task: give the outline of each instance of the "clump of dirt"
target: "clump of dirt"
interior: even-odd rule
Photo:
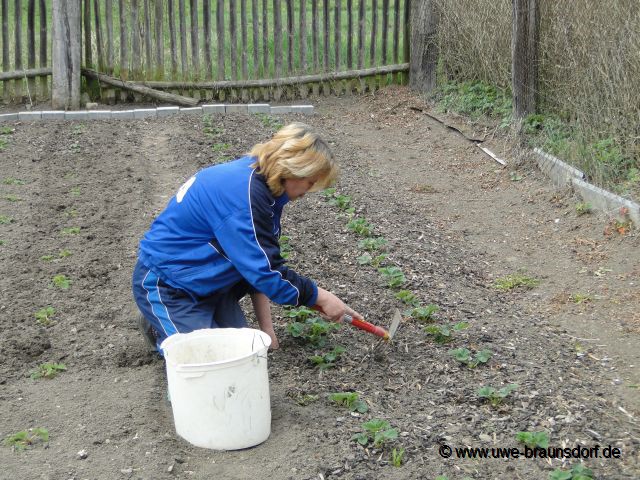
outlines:
[[[638,235],[604,235],[607,218],[576,214],[572,192],[555,190],[528,162],[501,166],[471,143],[425,115],[429,105],[403,88],[394,87],[368,96],[314,99],[317,115],[270,118],[233,115],[210,119],[186,116],[136,122],[124,121],[17,123],[3,154],[3,179],[21,180],[2,184],[3,195],[20,198],[0,203],[2,252],[3,332],[0,342],[3,417],[2,436],[38,426],[50,430],[48,449],[36,446],[23,453],[0,448],[0,462],[9,477],[80,478],[366,478],[546,478],[554,468],[567,469],[579,460],[508,459],[458,459],[455,447],[525,447],[514,438],[519,431],[546,431],[553,447],[608,445],[621,449],[621,458],[584,459],[597,478],[631,479],[639,476],[638,382],[637,319]],[[274,308],[281,349],[268,355],[273,417],[271,438],[259,447],[236,452],[216,452],[195,448],[175,435],[162,361],[148,353],[134,325],[135,309],[129,290],[138,239],[175,191],[198,168],[238,156],[271,135],[279,124],[295,120],[310,123],[331,143],[343,171],[335,193],[350,196],[351,215],[318,193],[287,206],[283,228],[290,238],[292,266],[342,297],[374,323],[388,327],[394,308],[405,310],[404,320],[392,344],[382,345],[373,337],[344,324],[323,349],[303,345],[287,333],[285,312]],[[362,238],[346,225],[356,217],[368,221],[373,236],[387,239],[380,266],[400,268],[405,281],[391,289],[384,274],[363,259]],[[399,435],[381,446],[361,445],[353,439],[367,420],[386,419]],[[440,307],[426,323],[408,315],[410,308],[396,296],[401,289],[410,291],[419,304]],[[454,359],[450,349],[492,350],[489,362],[470,368]],[[28,379],[29,372],[45,361],[65,362],[67,370],[50,381]],[[330,393],[356,391],[367,406],[366,413],[352,412],[329,399]],[[514,273],[537,280],[538,286],[501,291],[495,281]],[[494,407],[477,392],[483,385],[498,389],[514,383],[518,387]],[[308,357],[327,353],[337,345],[346,349],[331,368],[320,371]],[[496,133],[484,140],[503,159],[515,158],[507,138]],[[430,325],[454,329],[449,342],[438,343]],[[37,322],[34,313],[50,305],[55,311],[48,326]],[[53,285],[55,275],[65,275],[71,285],[65,289]],[[404,453],[400,467],[393,466],[393,450]],[[442,454],[444,444],[454,449],[451,457]]]

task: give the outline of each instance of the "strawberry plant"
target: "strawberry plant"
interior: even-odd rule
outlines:
[[[326,345],[327,341],[327,337],[330,332],[341,329],[340,323],[328,322],[318,317],[308,317],[302,322],[292,322],[287,325],[287,330],[294,338],[298,338],[304,342],[316,347],[322,347]]]
[[[395,467],[399,467],[402,465],[405,452],[405,448],[396,449],[395,447],[392,451],[391,456],[391,461],[393,466]]]
[[[399,287],[407,281],[403,272],[399,267],[392,266],[390,267],[384,267],[377,269],[383,276],[387,282],[387,286],[391,288],[395,288]]]
[[[70,194],[73,196],[79,196],[81,195],[81,191],[80,187],[72,187],[70,190]]]
[[[329,394],[329,398],[333,401],[348,408],[352,412],[366,413],[368,411],[368,407],[366,403],[359,399],[359,394],[355,392],[338,392],[338,393]]]
[[[57,275],[53,277],[52,281],[54,286],[61,289],[67,289],[70,287],[71,281],[64,275]]]
[[[66,258],[72,255],[72,252],[68,250],[64,249],[58,253],[59,258]]]
[[[353,218],[347,223],[347,228],[358,235],[365,237],[370,237],[372,232],[372,225],[368,223],[365,218]]]
[[[44,255],[39,258],[43,261],[48,261],[46,262],[53,261],[55,257],[52,255]]]
[[[459,322],[450,327],[451,326],[445,325],[430,325],[424,328],[426,333],[433,336],[436,343],[443,344],[452,341],[454,334],[454,332],[464,330],[470,325],[466,322]]]
[[[0,224],[9,224],[13,222],[14,220],[13,218],[5,215],[0,215]]]
[[[357,260],[360,265],[370,265],[375,268],[379,268],[387,257],[387,254],[381,254],[373,257],[368,253],[366,253],[357,257]]]
[[[362,424],[363,432],[353,436],[352,439],[357,441],[361,445],[365,446],[372,442],[374,447],[378,448],[382,447],[384,443],[391,440],[395,440],[398,436],[398,430],[390,427],[389,421],[378,419],[373,419]]]
[[[42,378],[51,379],[56,377],[58,373],[66,370],[66,366],[61,363],[44,363],[39,366],[37,370],[31,373],[30,377],[33,379],[37,379]]]
[[[317,316],[317,312],[305,306],[294,308],[284,308],[284,316],[288,318],[292,318],[296,319],[300,321],[304,321],[308,318],[313,316]]]
[[[289,242],[291,238],[285,235],[281,235],[279,238],[280,252],[281,257],[284,259],[288,259],[290,256],[292,249]]]
[[[43,428],[35,428],[15,433],[7,437],[3,442],[5,446],[10,446],[16,450],[23,450],[27,447],[33,445],[39,441],[48,442],[49,438],[49,431]]]
[[[10,202],[17,202],[22,200],[21,198],[16,196],[17,195],[9,194],[4,196],[4,199]]]
[[[564,471],[559,469],[555,469],[549,476],[549,480],[593,480],[593,471],[581,464],[577,464],[572,467],[570,471]]]
[[[378,237],[374,238],[367,238],[363,239],[358,242],[358,246],[363,249],[367,251],[372,252],[380,250],[388,243],[387,240],[382,237]]]
[[[308,358],[313,363],[319,368],[321,372],[327,369],[335,367],[335,363],[346,350],[344,347],[339,346],[335,346],[330,352],[320,355],[314,355]]]
[[[470,368],[476,368],[479,364],[488,362],[492,355],[492,351],[485,349],[475,353],[475,355],[472,355],[471,351],[466,348],[459,348],[457,349],[449,350],[449,354],[453,356],[456,360],[467,365]]]
[[[408,305],[415,306],[419,305],[419,301],[415,295],[415,294],[408,290],[401,290],[395,294],[395,298],[399,300]]]
[[[493,407],[499,406],[510,393],[518,388],[518,384],[510,384],[498,390],[492,387],[488,386],[483,387],[478,390],[477,395],[481,398],[488,400]]]
[[[333,198],[330,199],[329,202],[332,205],[337,206],[340,210],[345,211],[350,208],[351,200],[351,196],[347,195],[334,194]]]
[[[72,235],[79,234],[81,229],[79,228],[81,227],[66,227],[68,228],[63,228],[62,233],[66,235]]]
[[[40,324],[44,326],[49,326],[52,322],[52,318],[55,313],[54,307],[48,306],[37,311],[35,314],[36,321]]]
[[[325,197],[325,198],[329,199],[333,198],[336,192],[336,188],[334,187],[330,187],[323,190],[322,193]]]
[[[433,314],[439,311],[439,307],[434,304],[430,304],[426,306],[417,306],[405,312],[405,315],[418,320],[425,323],[430,322],[432,319]]]
[[[531,448],[537,448],[537,447],[545,449],[549,446],[549,437],[547,433],[543,431],[538,432],[518,432],[516,435],[516,440]]]

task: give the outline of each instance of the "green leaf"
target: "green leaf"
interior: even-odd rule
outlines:
[[[572,476],[571,472],[568,472],[556,469],[549,476],[549,480],[572,480]]]

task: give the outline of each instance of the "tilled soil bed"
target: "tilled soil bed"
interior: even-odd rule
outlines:
[[[0,437],[31,428],[47,428],[50,438],[19,451],[4,445],[0,451],[3,478],[81,479],[258,478],[281,479],[403,479],[407,478],[546,479],[554,469],[570,470],[580,459],[457,458],[456,447],[525,448],[515,437],[519,431],[547,431],[550,447],[600,447],[600,457],[583,459],[599,479],[640,479],[638,409],[638,305],[639,241],[635,233],[612,236],[603,217],[576,216],[572,192],[556,191],[527,162],[504,169],[472,144],[424,116],[425,103],[402,88],[391,88],[373,96],[315,100],[317,115],[272,117],[232,115],[206,120],[196,115],[144,121],[15,123],[2,152],[1,261],[0,407],[3,413]],[[381,344],[374,337],[345,325],[321,349],[305,345],[288,333],[286,311],[274,308],[281,348],[268,354],[273,421],[271,437],[262,445],[241,451],[223,452],[194,448],[175,434],[162,360],[147,352],[133,321],[136,311],[129,289],[138,240],[178,187],[199,168],[238,156],[291,120],[311,123],[330,142],[343,169],[335,194],[350,196],[351,215],[319,192],[286,207],[283,228],[291,244],[290,265],[340,296],[372,322],[387,327],[396,307],[406,313],[393,343]],[[389,287],[384,275],[363,260],[362,236],[347,228],[350,216],[367,219],[374,237],[385,238],[383,266],[400,268],[406,280],[400,287]],[[361,445],[352,439],[370,419],[385,419],[399,434],[379,447]],[[422,306],[438,305],[429,324],[407,315],[408,306],[395,296],[402,289],[411,291]],[[472,369],[458,362],[448,352],[456,348],[493,351],[491,360]],[[530,289],[497,290],[496,278],[523,272],[541,283]],[[369,410],[355,414],[328,399],[333,392],[357,392]],[[519,387],[495,407],[477,395],[481,386],[500,388],[513,383]],[[461,322],[469,323],[444,345],[424,330],[428,325],[452,326]],[[346,349],[333,368],[319,370],[309,358],[337,347]],[[30,379],[30,374],[44,362],[64,363],[67,369],[52,379]],[[621,458],[602,458],[606,446],[619,448]],[[507,141],[494,141],[492,148],[508,158]],[[392,465],[393,450],[405,453],[399,466]],[[38,321],[35,313],[49,306],[55,311]],[[62,274],[70,285],[61,289]]]

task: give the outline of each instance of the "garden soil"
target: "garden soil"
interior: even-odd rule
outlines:
[[[508,163],[504,168],[462,135],[429,118],[427,103],[400,86],[365,95],[312,99],[316,115],[269,117],[229,115],[206,122],[199,115],[140,121],[42,122],[11,124],[1,156],[0,238],[1,242],[0,437],[37,427],[48,429],[50,439],[20,450],[0,445],[1,478],[33,479],[432,479],[441,474],[452,479],[546,479],[554,469],[569,470],[579,459],[458,459],[455,447],[520,447],[517,431],[547,431],[550,447],[600,447],[600,457],[583,460],[599,479],[640,479],[640,348],[640,248],[640,235],[634,230],[619,233],[607,215],[576,213],[579,200],[570,190],[553,188],[528,155],[499,130],[467,126],[462,119],[448,118],[471,138],[485,137],[485,145]],[[163,361],[148,352],[134,322],[136,311],[129,288],[139,239],[181,184],[198,169],[239,155],[273,134],[279,122],[309,122],[330,142],[342,170],[336,193],[350,196],[357,217],[367,218],[375,235],[387,239],[385,265],[401,268],[406,278],[403,288],[414,293],[422,305],[437,304],[433,325],[469,324],[447,344],[437,344],[421,322],[406,315],[393,343],[381,346],[374,337],[346,325],[331,335],[328,346],[319,350],[302,344],[287,333],[285,311],[273,308],[281,349],[268,353],[273,430],[267,442],[247,450],[220,452],[193,447],[175,434]],[[290,265],[340,296],[372,322],[387,326],[395,308],[406,309],[375,267],[359,264],[360,238],[346,227],[349,217],[318,192],[287,206],[283,226],[292,248]],[[352,437],[361,432],[364,421],[384,418],[399,435],[379,447],[359,445]],[[492,350],[490,361],[472,369],[454,360],[449,349]],[[353,413],[329,400],[329,393],[355,391],[368,406],[367,413]],[[497,408],[477,396],[480,386],[504,387],[509,384],[519,385]],[[334,367],[320,372],[308,358],[338,345],[346,349]],[[496,281],[516,273],[540,281],[534,288],[496,289]],[[44,362],[64,363],[67,369],[54,378],[33,380],[29,375]],[[49,305],[55,310],[47,326],[37,322],[34,313]],[[71,282],[67,290],[55,286],[52,279],[62,274]],[[601,458],[606,446],[619,448],[620,458]],[[400,466],[393,466],[392,450],[404,452]],[[455,449],[451,458],[442,458],[443,444]]]

